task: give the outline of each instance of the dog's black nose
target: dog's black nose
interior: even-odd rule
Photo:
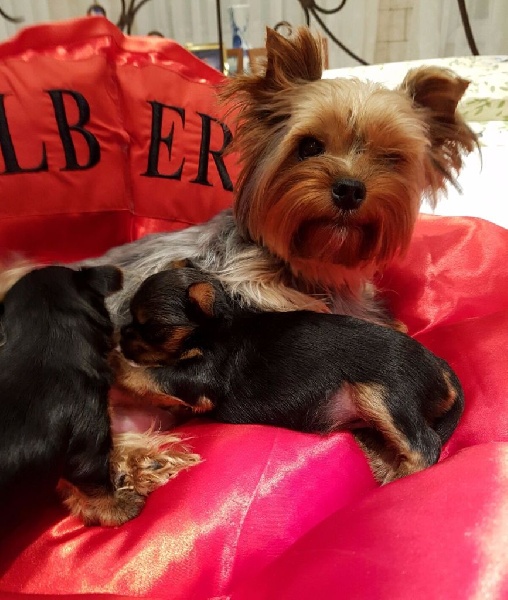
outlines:
[[[361,205],[366,196],[366,187],[361,181],[353,179],[344,178],[336,181],[332,187],[332,197],[335,204],[342,210],[355,210]]]

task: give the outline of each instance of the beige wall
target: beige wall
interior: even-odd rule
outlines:
[[[407,44],[411,15],[414,4],[414,0],[380,0],[379,7],[377,37],[374,58],[375,63],[391,62],[405,60],[406,56]]]

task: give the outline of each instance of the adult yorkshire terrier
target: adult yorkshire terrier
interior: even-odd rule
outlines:
[[[422,199],[427,196],[434,204],[448,182],[455,183],[455,177],[462,165],[462,155],[473,150],[478,139],[457,112],[457,105],[469,83],[446,69],[430,66],[411,70],[397,89],[389,90],[380,85],[353,79],[322,80],[321,45],[306,28],[299,28],[290,40],[268,28],[266,69],[264,74],[237,76],[226,81],[220,94],[239,122],[233,147],[238,153],[242,169],[236,185],[233,209],[224,211],[208,222],[179,232],[155,234],[111,250],[97,261],[116,264],[124,269],[125,287],[109,301],[114,320],[125,322],[129,316],[129,302],[142,280],[163,269],[174,259],[189,258],[201,269],[214,274],[244,306],[277,311],[304,309],[347,314],[382,323],[390,322],[376,299],[371,281],[375,273],[409,244]]]

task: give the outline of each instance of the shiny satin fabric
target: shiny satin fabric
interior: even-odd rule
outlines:
[[[508,231],[484,221],[468,218],[421,217],[408,255],[390,268],[379,281],[398,317],[404,319],[413,335],[452,364],[465,387],[466,409],[461,423],[444,450],[439,465],[380,488],[374,482],[361,452],[350,435],[343,432],[323,437],[258,426],[228,426],[197,420],[180,427],[194,450],[205,460],[152,494],[141,516],[117,529],[87,528],[57,507],[42,512],[2,544],[0,590],[21,593],[111,593],[187,600],[194,598],[273,599],[340,598],[421,598],[466,599],[500,598],[507,592],[508,480],[508,360],[506,349],[508,330]]]
[[[307,600],[311,598],[328,599],[383,600],[404,599],[469,600],[504,599],[508,597],[508,555],[507,551],[508,521],[508,444],[485,443],[465,449],[430,469],[369,493],[360,501],[339,510],[302,538],[261,573],[240,583],[229,597],[233,600]]]

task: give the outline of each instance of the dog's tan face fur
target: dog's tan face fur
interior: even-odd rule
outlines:
[[[349,271],[353,278],[361,273],[367,277],[408,246],[423,197],[428,196],[433,203],[437,194],[462,166],[462,153],[471,151],[477,142],[476,137],[456,112],[457,104],[469,84],[449,71],[434,67],[424,67],[410,72],[397,90],[389,90],[379,85],[352,79],[321,80],[321,45],[302,27],[290,41],[269,29],[267,39],[267,66],[265,75],[236,77],[226,84],[222,94],[238,111],[239,125],[234,147],[239,152],[242,168],[236,191],[235,210],[240,229],[244,235],[267,247],[288,264],[293,273],[308,281],[333,286],[334,281],[347,281]]]

